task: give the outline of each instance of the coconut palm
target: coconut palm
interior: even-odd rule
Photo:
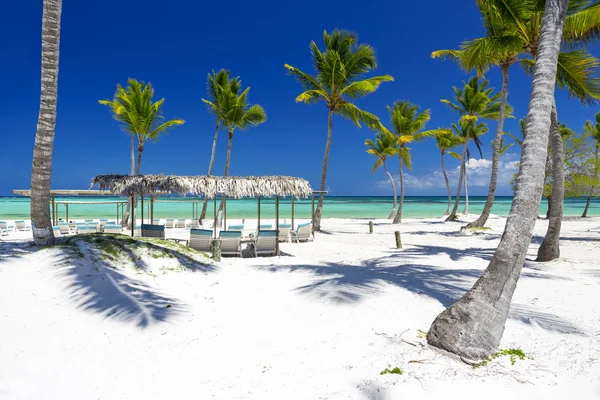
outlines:
[[[225,117],[224,112],[224,96],[232,91],[237,93],[240,85],[239,76],[230,80],[230,72],[226,70],[222,69],[216,73],[209,74],[207,78],[207,87],[208,99],[201,99],[207,105],[210,113],[215,116],[216,122],[216,127],[213,141],[210,161],[207,175],[211,177],[213,169],[220,126]],[[200,220],[203,220],[206,216],[208,201],[208,197],[205,196],[201,213]]]
[[[466,164],[470,159],[470,153],[468,145],[471,140],[475,143],[481,158],[483,158],[481,149],[482,143],[480,139],[480,136],[488,132],[488,128],[486,124],[482,123],[475,123],[471,124],[468,120],[461,120],[458,124],[454,123],[451,126],[456,135],[461,138],[464,145],[463,157],[460,157],[461,161],[461,167],[464,171],[465,206],[462,214],[468,214],[468,206],[469,202],[468,198],[467,171]]]
[[[154,141],[158,140],[160,134],[175,126],[184,124],[184,120],[180,119],[174,119],[163,122],[162,107],[164,103],[164,98],[153,103],[154,90],[151,83],[146,84],[131,78],[129,78],[127,90],[122,85],[117,85],[117,90],[113,100],[100,100],[99,103],[110,107],[116,119],[122,123],[124,128],[138,139],[136,170],[136,175],[140,175],[141,171],[141,162],[145,144],[149,140]]]
[[[51,245],[55,243],[50,214],[50,189],[52,169],[52,157],[55,132],[58,80],[60,28],[62,5],[62,0],[44,0],[43,4],[42,27],[42,53],[40,106],[33,154],[31,180],[31,217],[33,238],[36,245]]]
[[[323,52],[313,40],[310,44],[310,48],[316,75],[310,75],[288,64],[284,65],[303,87],[305,91],[298,96],[295,101],[311,104],[324,101],[328,109],[328,130],[321,177],[320,192],[317,206],[314,217],[314,230],[320,230],[321,219],[328,166],[328,160],[331,143],[333,114],[337,114],[354,122],[358,128],[362,122],[375,131],[386,131],[376,116],[359,108],[353,103],[356,99],[364,97],[376,91],[382,82],[394,80],[390,75],[377,76],[365,78],[366,74],[376,68],[377,64],[374,50],[371,46],[364,44],[357,44],[357,36],[347,31],[341,30],[335,30],[330,34],[324,31],[325,48]]]
[[[441,154],[441,166],[447,190],[448,198],[448,204],[447,209],[444,215],[449,215],[452,202],[451,191],[447,175],[444,164],[444,156],[447,152],[452,155],[460,159],[459,155],[453,152],[450,152],[449,149],[453,148],[463,143],[463,139],[459,136],[454,134],[454,132],[450,129],[444,128],[440,128],[433,131],[437,146]]]
[[[522,152],[517,187],[510,213],[498,247],[488,267],[470,290],[455,303],[438,315],[429,330],[427,336],[429,344],[470,359],[480,359],[488,356],[496,351],[502,336],[513,294],[520,275],[531,239],[543,188],[544,169],[557,67],[558,55],[561,46],[562,30],[569,0],[546,0],[546,10],[542,23],[539,51],[528,112],[525,142]]]
[[[365,140],[365,144],[368,148],[367,153],[376,157],[376,161],[373,168],[373,172],[376,172],[379,167],[383,167],[383,168],[389,179],[392,186],[394,201],[391,213],[388,217],[388,219],[392,219],[396,217],[397,195],[396,188],[394,180],[387,168],[386,162],[387,157],[396,155],[397,151],[396,144],[397,141],[395,137],[389,133],[377,133],[375,142],[370,139]]]
[[[592,196],[595,192],[595,181],[599,179],[599,171],[598,171],[600,163],[599,155],[600,147],[600,111],[595,116],[596,122],[595,126],[591,121],[586,121],[586,124],[584,126],[584,132],[590,136],[593,142],[595,150],[595,156],[593,170],[594,170],[593,174],[594,176],[592,182],[590,186],[590,192],[587,198],[586,205],[584,211],[582,215],[583,218],[587,217],[587,213],[589,208]]]
[[[430,119],[430,110],[427,109],[419,113],[418,106],[407,101],[397,101],[391,107],[387,107],[389,112],[393,132],[397,140],[397,152],[400,163],[399,171],[400,187],[400,200],[398,206],[398,210],[393,221],[396,224],[401,222],[403,204],[404,200],[404,183],[403,168],[405,167],[410,171],[412,167],[412,160],[410,152],[411,149],[407,147],[407,144],[433,135],[435,131],[423,131],[426,124]]]
[[[487,221],[493,205],[497,185],[500,144],[505,118],[511,116],[506,114],[509,76],[509,68],[517,59],[519,54],[523,52],[524,42],[522,36],[515,34],[513,29],[505,26],[500,18],[491,10],[488,3],[480,0],[477,4],[482,15],[486,36],[481,38],[463,42],[458,50],[442,50],[431,53],[433,58],[444,57],[453,59],[466,71],[476,70],[477,74],[481,77],[493,66],[500,67],[502,78],[501,100],[495,137],[492,142],[492,160],[490,182],[487,199],[482,212],[478,219],[468,224],[466,228],[483,227]]]
[[[493,94],[493,88],[487,88],[489,81],[485,80],[480,81],[476,76],[470,79],[462,88],[453,87],[454,91],[454,102],[449,100],[444,99],[440,100],[461,116],[461,121],[466,121],[472,129],[479,119],[499,119],[501,93]],[[463,179],[465,168],[465,164],[461,163],[457,193],[454,206],[446,221],[451,221],[455,220],[463,184]],[[461,157],[465,160],[466,156],[468,141],[465,141]],[[510,111],[510,106],[506,105],[506,108]]]

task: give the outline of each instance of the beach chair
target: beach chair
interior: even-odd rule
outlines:
[[[278,239],[280,242],[284,242],[289,241],[291,226],[291,224],[285,224],[285,223],[279,225],[279,232]]]
[[[177,228],[185,228],[186,223],[186,219],[184,218],[179,218],[177,221]]]
[[[58,238],[62,236],[61,227],[59,226],[53,226],[52,229],[53,229],[53,233],[55,238]]]
[[[113,234],[121,234],[122,232],[122,227],[121,225],[111,224],[106,224],[104,227],[104,233]]]
[[[260,255],[276,255],[277,237],[277,230],[259,230],[258,235],[256,241],[253,245],[254,252],[256,257]]]
[[[103,227],[108,221],[108,219],[99,219],[99,226]]]
[[[200,227],[199,221],[196,219],[192,219],[189,226],[191,228],[199,229]]]
[[[81,234],[89,234],[96,233],[96,227],[92,226],[88,226],[84,224],[78,226],[78,233]]]
[[[190,238],[188,244],[188,246],[196,250],[205,252],[209,252],[213,249],[211,249],[213,239],[212,237],[213,233],[211,230],[201,229],[190,229]]]
[[[96,231],[99,231],[99,226],[100,226],[98,222],[92,222],[94,221],[87,223],[86,224],[86,225],[92,228]]]
[[[86,225],[90,225],[95,222],[94,221],[93,219],[85,219],[84,221]]]
[[[160,219],[153,219],[152,224],[155,225],[163,225],[165,224],[160,224]]]
[[[138,224],[135,228],[134,233],[134,237],[141,237],[141,226],[139,225]]]
[[[26,225],[25,221],[23,220],[16,220],[15,223],[15,231],[28,231],[30,230],[30,226]]]
[[[242,224],[239,224],[235,225],[229,225],[227,230],[230,231],[235,230],[239,231],[243,231],[244,227],[244,225]]]
[[[294,240],[298,243],[301,241],[307,241],[311,240],[312,228],[312,222],[307,222],[309,223],[299,224],[296,230],[292,230],[290,231],[292,243]]]
[[[5,221],[0,221],[0,236],[7,235],[9,234],[9,232],[14,230],[14,228],[13,226],[9,226],[7,222]]]
[[[58,225],[61,235],[63,234],[67,234],[71,233],[71,231],[70,224],[65,222],[59,222]]]
[[[142,224],[141,227],[141,236],[143,237],[150,238],[154,238],[165,239],[165,226],[161,225]]]
[[[221,255],[232,255],[241,256],[242,255],[240,241],[241,241],[242,233],[241,231],[220,231],[219,238],[221,242]]]
[[[165,228],[174,228],[175,219],[173,218],[167,218],[165,224]]]

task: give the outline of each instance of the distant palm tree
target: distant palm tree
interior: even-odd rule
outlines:
[[[406,145],[416,140],[420,140],[426,137],[433,135],[433,131],[422,131],[430,118],[430,110],[427,109],[418,114],[418,106],[407,101],[397,101],[391,107],[387,107],[389,112],[393,133],[395,134],[397,142],[397,152],[400,162],[399,174],[400,184],[400,199],[397,212],[393,222],[396,224],[401,222],[402,213],[404,198],[404,186],[403,167],[405,166],[410,171],[412,167],[412,160],[410,150]]]
[[[388,219],[392,219],[396,216],[397,194],[394,179],[387,169],[386,163],[387,157],[396,155],[397,151],[396,143],[397,139],[392,135],[388,133],[377,133],[375,142],[370,139],[366,140],[364,144],[368,146],[367,153],[376,157],[376,161],[373,168],[374,173],[378,168],[382,166],[389,179],[392,186],[394,200],[393,207]]]
[[[441,154],[441,166],[447,190],[448,198],[448,204],[447,209],[444,215],[449,215],[452,201],[450,186],[444,164],[444,156],[447,152],[460,160],[461,156],[448,150],[464,143],[462,138],[454,133],[451,129],[441,128],[433,131],[437,146]]]
[[[314,217],[314,230],[320,230],[321,219],[328,166],[328,160],[331,143],[333,114],[338,114],[345,118],[352,120],[360,128],[360,123],[364,123],[370,128],[377,131],[385,131],[378,118],[374,115],[358,108],[353,101],[376,91],[382,82],[394,80],[390,75],[377,76],[364,79],[365,74],[375,69],[377,65],[374,50],[371,46],[364,44],[357,45],[357,35],[343,30],[335,30],[330,34],[324,32],[325,51],[321,51],[313,40],[310,44],[310,48],[314,66],[317,74],[313,76],[287,64],[285,66],[304,88],[304,92],[297,97],[295,101],[311,104],[316,103],[320,100],[324,101],[328,109],[328,131],[321,177],[320,192],[317,206]]]
[[[42,28],[42,51],[40,108],[36,132],[32,163],[31,184],[31,215],[33,239],[36,245],[51,245],[55,242],[50,215],[50,189],[52,169],[52,157],[55,132],[58,80],[60,27],[62,5],[62,0],[44,0],[43,5]]]
[[[482,159],[483,157],[481,149],[482,143],[479,137],[488,132],[488,128],[486,124],[482,123],[475,123],[472,125],[469,121],[461,120],[458,124],[454,123],[451,125],[456,135],[462,138],[466,151],[463,152],[464,156],[460,156],[461,162],[461,169],[464,169],[465,207],[462,214],[468,214],[468,209],[469,201],[468,197],[467,174],[467,169],[466,165],[470,159],[470,152],[468,148],[468,145],[471,140],[475,143]]]
[[[239,87],[239,76],[230,80],[230,72],[226,70],[222,69],[216,73],[209,74],[207,78],[207,87],[208,99],[201,99],[208,107],[209,112],[215,116],[216,120],[216,126],[207,176],[211,176],[212,174],[220,125],[224,120],[224,97],[232,90],[231,85]],[[205,219],[209,197],[205,196],[201,213],[200,220]],[[238,89],[233,89],[237,93]]]
[[[585,208],[582,217],[587,217],[587,214],[591,200],[592,195],[595,191],[595,181],[600,178],[599,173],[599,169],[600,161],[599,157],[600,145],[600,111],[595,116],[596,122],[595,126],[591,121],[586,121],[584,128],[585,133],[589,134],[592,139],[594,143],[595,153],[594,168],[594,177],[593,182],[590,188],[590,193],[587,199]]]
[[[493,88],[487,88],[489,82],[486,80],[480,81],[477,77],[473,77],[466,83],[463,82],[463,88],[453,87],[454,91],[454,101],[444,99],[440,100],[461,116],[461,121],[467,121],[472,128],[479,119],[498,119],[500,108],[500,93],[493,95]],[[460,199],[461,189],[463,185],[463,178],[466,164],[462,162],[459,176],[459,182],[454,206],[446,221],[452,221],[456,219],[456,214]],[[468,142],[465,141],[461,158],[466,159],[467,146]]]

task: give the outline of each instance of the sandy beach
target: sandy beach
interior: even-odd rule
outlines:
[[[130,253],[103,258],[88,240],[71,239],[71,244],[41,250],[21,241],[0,242],[0,395],[2,399],[268,399],[378,399],[433,398],[472,399],[510,397],[523,399],[600,398],[600,268],[597,263],[600,218],[564,220],[561,238],[562,259],[542,265],[533,261],[548,222],[539,220],[515,296],[500,348],[520,348],[528,357],[511,365],[508,357],[501,357],[478,369],[427,345],[423,336],[438,313],[470,288],[493,255],[506,220],[496,216],[489,221],[492,230],[466,235],[457,232],[461,223],[443,223],[441,219],[406,219],[400,227],[404,249],[395,249],[393,231],[398,229],[386,220],[374,220],[374,234],[368,234],[368,220],[327,219],[313,243],[281,244],[282,257],[226,258],[217,264],[199,254],[187,253],[173,243],[170,258],[158,257],[133,246]],[[387,368],[399,367],[404,374],[379,374]],[[172,234],[186,236],[184,230]],[[14,234],[26,237],[30,232]]]

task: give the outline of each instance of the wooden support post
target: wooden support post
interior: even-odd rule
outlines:
[[[212,249],[211,247],[212,252],[212,256],[213,260],[218,262],[221,261],[221,241],[217,239],[214,239],[212,243]]]
[[[402,247],[400,232],[401,231],[395,231],[394,233],[395,237],[396,247],[397,249],[401,249]]]
[[[68,206],[70,205],[66,204],[65,203],[66,211],[66,222],[69,222],[68,211]]]
[[[136,223],[135,218],[135,207],[133,207],[134,203],[135,194],[132,194],[132,205],[131,210],[132,214],[131,225],[131,236],[134,237],[135,231],[135,227]]]
[[[214,222],[213,227],[214,235],[214,239],[216,239],[216,232],[217,214],[216,202],[217,198],[217,192],[215,192],[214,203]]]
[[[373,232],[373,222],[371,221],[369,221],[369,233],[372,234]]]
[[[314,196],[314,191],[312,194],[312,207],[311,228],[311,232],[313,236],[313,241],[314,239],[314,223],[315,213]]]
[[[226,202],[227,200],[226,195],[224,192],[222,195],[222,199],[224,207],[224,211],[223,213],[224,217],[223,228],[225,230],[227,230],[227,207]]]
[[[142,192],[141,199],[141,224],[144,224],[144,195]]]
[[[275,200],[276,204],[276,252],[276,256],[280,256],[279,241],[279,196],[277,195]]]
[[[56,195],[52,194],[52,225],[56,225],[55,220],[55,196]]]
[[[261,211],[261,198],[259,194],[258,199],[258,216],[257,229],[257,233],[260,227]]]
[[[294,197],[292,194],[291,203],[291,215],[292,213],[291,220],[291,229],[293,232],[294,228],[294,215],[295,211],[294,206]]]

